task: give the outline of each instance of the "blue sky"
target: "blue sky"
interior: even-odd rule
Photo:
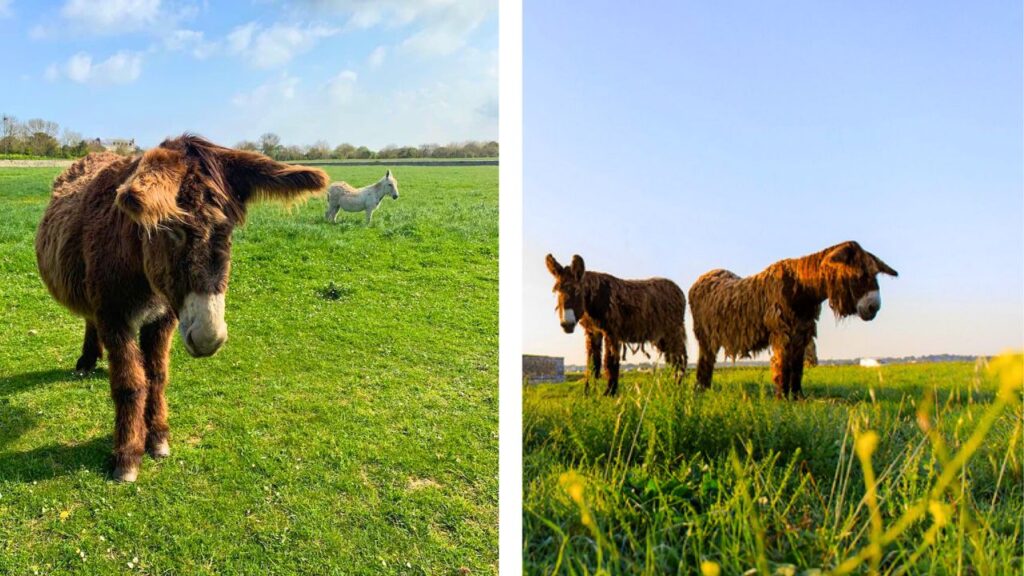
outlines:
[[[343,142],[379,148],[389,144],[411,145],[497,138],[497,0],[342,0],[205,2],[198,0],[66,0],[56,1],[0,0],[0,53],[4,54],[5,87],[0,98],[0,111],[23,120],[40,116],[89,137],[134,137],[146,147],[187,129],[228,145],[276,131],[286,144],[309,144],[322,139],[334,146]]]
[[[583,362],[583,336],[565,336],[558,325],[544,255],[550,251],[563,262],[579,252],[590,267],[628,278],[666,276],[686,290],[705,271],[722,267],[747,276],[780,259],[807,254],[848,239],[856,240],[900,272],[899,279],[880,278],[883,307],[873,323],[850,319],[837,323],[827,311],[819,323],[819,353],[825,358],[953,353],[986,354],[1024,345],[1024,182],[1022,175],[1022,18],[1020,2],[641,2],[530,2],[524,11],[524,352],[563,355],[571,362]],[[691,336],[691,361],[697,356]]]

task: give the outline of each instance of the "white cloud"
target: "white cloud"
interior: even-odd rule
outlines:
[[[233,98],[231,111],[219,114],[209,132],[225,134],[227,139],[254,138],[265,132],[276,132],[287,144],[306,144],[322,139],[334,144],[346,142],[378,148],[389,144],[406,145],[497,139],[497,80],[487,73],[491,58],[497,59],[497,53],[480,53],[475,56],[474,67],[454,66],[421,85],[408,86],[400,91],[376,88],[372,79],[366,82],[352,70],[342,69],[326,81],[301,80],[287,75]]]
[[[367,60],[367,62],[370,68],[378,68],[383,64],[388,52],[388,48],[385,46],[379,46],[372,51]]]
[[[247,109],[275,108],[286,102],[294,100],[296,96],[296,89],[300,81],[298,78],[285,74],[279,79],[261,85],[249,92],[236,94],[231,101],[237,107]]]
[[[164,48],[171,51],[187,51],[192,54],[195,58],[202,60],[208,57],[217,51],[217,43],[206,41],[203,32],[199,31],[184,29],[174,30],[164,37],[163,42]]]
[[[62,65],[52,64],[44,71],[44,77],[51,81],[55,81],[63,77],[77,83],[86,83],[99,85],[114,84],[128,84],[135,81],[141,75],[142,55],[136,52],[121,51],[100,62],[94,63],[91,55],[81,52],[72,56]]]
[[[333,102],[338,103],[348,102],[352,99],[358,77],[354,71],[348,70],[344,70],[328,82],[327,91]]]
[[[414,31],[400,44],[401,48],[423,56],[443,56],[452,54],[466,45],[470,36],[486,18],[497,13],[497,0],[377,0],[373,1],[359,0],[305,0],[298,3],[314,9],[327,10],[348,16],[346,29],[367,29],[379,26],[387,28],[415,27]]]
[[[88,32],[99,34],[105,34],[137,30],[156,23],[161,11],[161,0],[68,0],[61,9],[61,16]]]
[[[228,36],[228,44],[231,51],[242,56],[250,65],[259,68],[274,68],[286,64],[296,56],[309,50],[321,39],[337,34],[339,30],[321,25],[310,25],[302,27],[296,25],[276,24],[265,28],[253,22],[233,29]]]
[[[228,45],[232,52],[240,52],[244,50],[250,45],[253,34],[258,26],[254,21],[241,26],[237,27],[227,36]]]
[[[0,0],[0,18],[8,17],[12,15],[10,7],[12,3],[12,0]]]

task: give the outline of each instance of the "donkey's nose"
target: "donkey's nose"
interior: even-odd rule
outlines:
[[[575,323],[573,322],[562,322],[561,325],[564,331],[568,334],[572,334],[574,331],[575,327]]]
[[[864,295],[857,303],[857,311],[858,315],[862,320],[869,321],[875,317],[880,308],[881,302],[879,293],[876,289]]]
[[[188,331],[184,340],[186,349],[191,356],[199,358],[213,356],[223,345],[227,339],[226,325],[222,330],[206,330],[193,328]]]

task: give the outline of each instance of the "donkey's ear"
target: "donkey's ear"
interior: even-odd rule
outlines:
[[[225,175],[231,186],[234,194],[244,203],[258,199],[270,199],[284,201],[296,200],[308,194],[320,191],[328,185],[328,176],[323,170],[309,167],[290,165],[275,161],[262,154],[246,151],[226,149],[220,153]]]
[[[871,255],[878,269],[878,272],[886,274],[894,277],[898,277],[898,272],[889,266],[884,262],[876,256]]]
[[[143,154],[136,164],[136,168],[116,190],[115,205],[135,222],[148,230],[153,230],[161,221],[181,216],[184,212],[177,206],[177,198],[187,167],[183,156],[180,152],[163,148],[153,148]]]
[[[386,173],[385,179],[386,178],[390,178],[391,176],[391,172],[389,168]]]
[[[862,251],[859,245],[855,242],[849,241],[835,247],[828,255],[828,259],[838,263],[851,265],[855,263],[858,253]]]
[[[573,273],[577,278],[581,279],[585,271],[585,265],[583,259],[578,255],[574,255],[572,260],[571,269]]]
[[[547,268],[551,274],[557,277],[561,274],[563,268],[551,254],[548,254],[545,259],[546,264]]]

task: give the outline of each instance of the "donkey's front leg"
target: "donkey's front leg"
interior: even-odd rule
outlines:
[[[99,332],[108,352],[110,372],[111,393],[115,406],[114,461],[113,478],[118,481],[133,482],[137,476],[143,451],[146,432],[144,415],[147,393],[147,386],[142,354],[128,326],[111,326],[98,325]]]
[[[376,207],[372,207],[374,208],[367,208],[365,211],[365,225],[368,226],[371,224],[372,215]]]
[[[143,327],[140,332],[140,344],[143,355],[148,390],[145,407],[145,425],[147,430],[146,449],[154,459],[170,456],[169,439],[169,428],[167,420],[167,407],[164,393],[168,378],[169,353],[177,321],[173,314],[168,314],[154,322]]]
[[[604,345],[604,363],[608,381],[605,393],[606,396],[616,396],[618,389],[620,366],[621,343],[606,335]]]

